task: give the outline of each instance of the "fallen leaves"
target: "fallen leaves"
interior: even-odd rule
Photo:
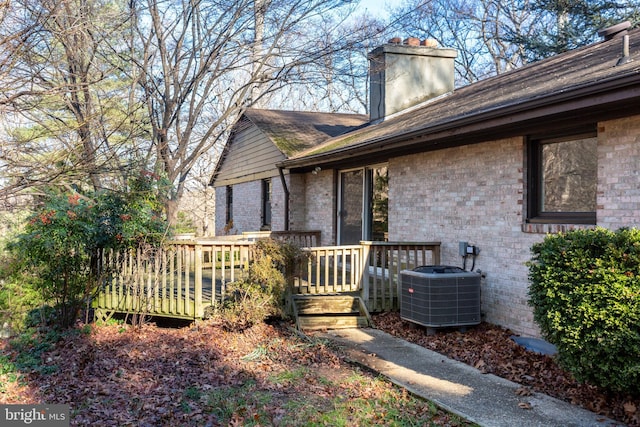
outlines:
[[[473,367],[477,369],[481,372],[483,373],[487,373],[487,366],[486,362],[482,359],[479,359],[478,361],[473,364]]]
[[[357,411],[350,409],[352,401],[365,406],[382,398],[390,399],[379,412],[398,406],[410,418],[416,412],[416,420],[449,420],[444,425],[458,426],[467,424],[463,421],[451,421],[451,414],[441,410],[433,411],[428,403],[400,397],[401,393],[391,384],[359,370],[345,360],[345,356],[328,341],[300,336],[286,324],[272,325],[260,324],[241,332],[228,331],[212,323],[203,322],[191,327],[170,329],[148,325],[138,328],[115,326],[93,326],[91,334],[68,334],[43,356],[43,362],[52,369],[47,375],[35,371],[25,375],[25,382],[13,381],[3,388],[0,374],[0,403],[55,403],[71,405],[71,425],[138,426],[286,425],[292,414],[291,408],[310,408],[320,414],[333,409],[333,405],[344,404],[349,418]],[[6,340],[0,340],[0,356],[13,357]]]
[[[527,387],[519,387],[515,392],[516,395],[521,396],[531,396],[532,394],[531,390]]]
[[[514,333],[502,328],[484,323],[461,332],[455,329],[438,331],[430,336],[425,329],[406,321],[402,321],[398,313],[385,313],[374,316],[374,322],[378,328],[386,332],[445,355],[452,359],[463,362],[478,369],[483,373],[490,373],[522,385],[515,394],[527,396],[526,392],[536,391],[576,404],[596,413],[621,421],[629,426],[640,427],[640,396],[629,396],[606,392],[592,385],[577,383],[570,374],[559,367],[555,360],[551,357],[527,351],[509,338]]]

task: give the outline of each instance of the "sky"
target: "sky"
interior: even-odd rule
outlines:
[[[400,5],[402,2],[402,0],[361,0],[359,7],[361,10],[366,9],[373,14],[383,17],[387,15],[387,6],[395,7]]]

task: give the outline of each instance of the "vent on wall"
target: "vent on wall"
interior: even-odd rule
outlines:
[[[476,325],[480,323],[480,274],[466,271],[454,266],[422,266],[414,269],[401,271],[401,318],[430,328],[443,327]]]

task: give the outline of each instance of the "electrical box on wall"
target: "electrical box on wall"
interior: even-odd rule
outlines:
[[[479,248],[476,246],[469,245],[466,247],[466,251],[467,255],[478,255],[479,251]]]
[[[463,257],[465,257],[471,255],[478,255],[480,251],[480,250],[477,246],[469,245],[468,242],[464,241],[460,241],[459,244],[459,255]]]
[[[467,256],[467,252],[468,242],[464,241],[460,241],[459,244],[459,255],[463,257],[466,256]]]

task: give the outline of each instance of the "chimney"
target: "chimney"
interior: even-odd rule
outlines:
[[[409,38],[402,42],[400,38],[393,38],[388,43],[377,48],[368,54],[370,66],[369,72],[370,86],[370,122],[380,121],[388,116],[419,104],[428,100],[452,91],[454,87],[454,60],[457,55],[456,49],[442,48],[437,48],[437,43],[433,40],[425,40],[421,42],[415,38]]]

